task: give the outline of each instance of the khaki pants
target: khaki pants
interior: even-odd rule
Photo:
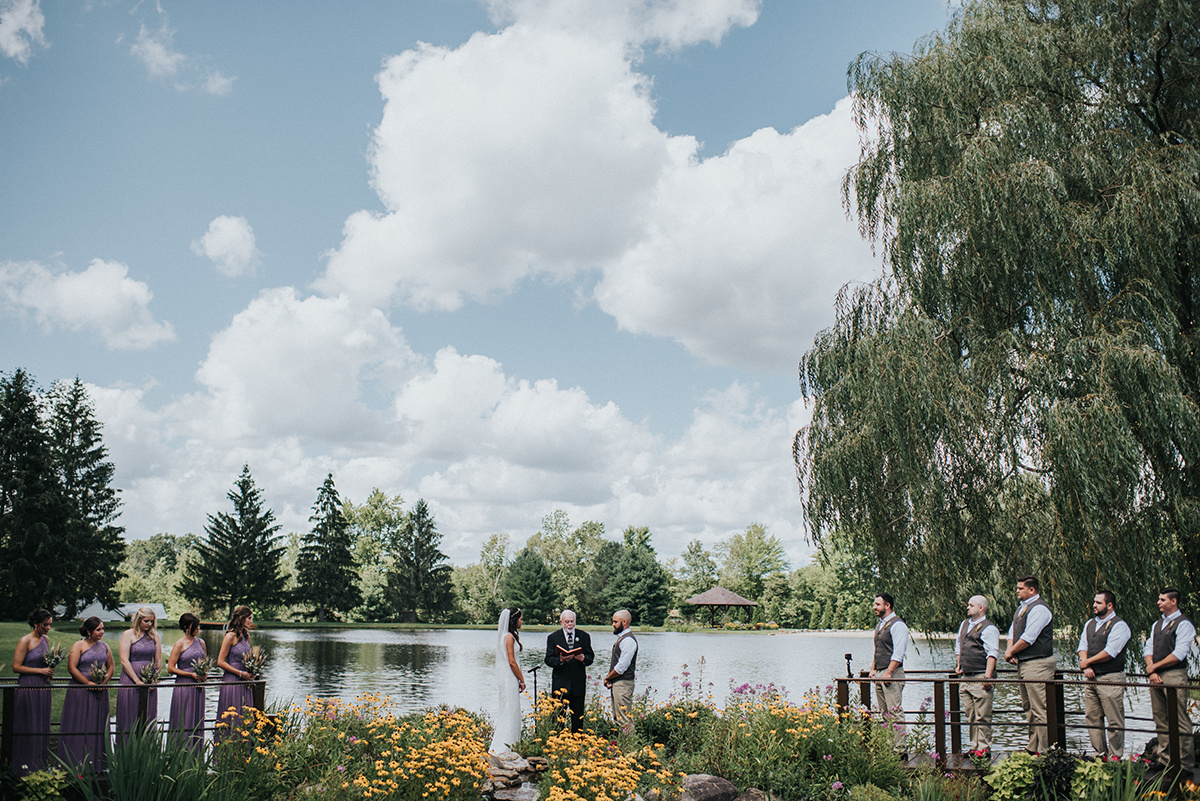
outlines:
[[[1124,702],[1124,687],[1111,685],[1112,681],[1122,683],[1126,680],[1124,671],[1106,674],[1101,674],[1085,683],[1083,690],[1085,717],[1093,752],[1099,756],[1119,759],[1123,758],[1125,717]],[[1107,730],[1107,743],[1105,735]]]
[[[983,682],[960,683],[960,695],[964,717],[969,726],[969,751],[990,751],[991,739],[991,724],[994,689],[984,689]],[[964,674],[964,678],[977,679],[987,678],[984,672],[970,674]]]
[[[1037,753],[1046,753],[1050,747],[1051,739],[1047,725],[1046,692],[1045,685],[1037,684],[1020,684],[1019,689],[1023,711],[1030,727],[1028,743],[1026,750]],[[1051,656],[1020,661],[1017,666],[1017,676],[1019,680],[1036,681],[1053,680],[1056,667],[1056,658]]]
[[[898,749],[903,749],[905,736],[904,716],[902,702],[902,695],[905,675],[902,664],[893,673],[893,680],[887,683],[879,682],[875,684],[876,701],[885,720],[893,725],[895,732],[895,744]],[[877,676],[883,671],[876,670]]]
[[[634,729],[632,717],[634,688],[634,680],[613,681],[611,688],[611,695],[614,718],[621,731],[625,733],[632,733]]]
[[[1168,708],[1166,690],[1151,688],[1150,693],[1152,710],[1155,726],[1158,731],[1154,755],[1159,763],[1169,764]],[[1192,732],[1192,723],[1187,711],[1188,695],[1186,689],[1180,688],[1176,694],[1176,706],[1178,714],[1178,728],[1180,743],[1181,766],[1185,769],[1194,768],[1194,742]],[[1183,667],[1173,669],[1158,671],[1164,685],[1181,685],[1187,681],[1187,670]]]

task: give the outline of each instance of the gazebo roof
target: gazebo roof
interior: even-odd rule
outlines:
[[[718,586],[685,600],[685,603],[693,605],[724,606],[756,606],[756,603],[740,596],[722,587]]]

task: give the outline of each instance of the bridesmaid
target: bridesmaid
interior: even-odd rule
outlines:
[[[82,639],[72,646],[67,659],[71,680],[66,692],[62,713],[58,746],[58,757],[73,767],[87,767],[98,772],[107,768],[106,746],[109,738],[109,694],[107,685],[113,675],[114,663],[111,651],[103,639],[105,631],[103,622],[98,617],[89,617],[79,628]],[[103,681],[99,684],[92,681],[88,674],[95,665],[102,665],[105,669]]]
[[[52,625],[52,614],[46,609],[37,609],[30,613],[27,620],[33,631],[19,639],[12,665],[14,672],[19,674],[18,685],[14,701],[14,739],[11,765],[18,776],[39,770],[45,765],[48,755],[51,709],[50,681],[54,669],[46,666],[44,660],[49,644],[47,637]]]
[[[200,678],[192,671],[195,662],[206,657],[205,642],[198,636],[200,619],[192,613],[186,613],[179,619],[179,628],[184,634],[173,646],[168,662],[168,672],[176,676],[170,711],[169,727],[172,739],[186,746],[198,755],[202,752],[204,738],[204,688],[194,686]]]
[[[216,663],[225,671],[222,682],[242,682],[252,679],[253,675],[244,669],[244,658],[251,648],[248,639],[249,633],[254,627],[251,610],[246,606],[239,606],[234,611],[223,638]],[[245,684],[228,684],[222,686],[219,692],[217,711],[217,721],[213,740],[220,743],[240,722],[242,709],[253,705],[252,687]]]
[[[119,644],[121,670],[117,692],[116,725],[118,746],[124,742],[137,725],[140,687],[145,686],[140,673],[150,663],[160,668],[162,661],[161,639],[156,627],[156,616],[150,608],[142,607],[137,610],[130,628],[122,633]],[[153,727],[157,719],[157,688],[151,688],[148,692],[146,715],[146,728]]]

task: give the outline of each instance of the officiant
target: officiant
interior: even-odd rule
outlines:
[[[567,608],[560,615],[561,628],[548,635],[546,654],[544,661],[546,665],[552,668],[552,694],[565,696],[570,711],[572,732],[578,732],[582,725],[587,685],[586,668],[594,662],[594,655],[588,633],[576,628],[576,614]]]

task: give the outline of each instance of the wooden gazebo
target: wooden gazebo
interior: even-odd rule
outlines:
[[[710,625],[715,625],[715,608],[719,607],[726,610],[731,607],[755,607],[756,603],[740,596],[725,588],[716,585],[716,587],[687,599],[685,603],[695,606],[707,606],[710,610]]]

